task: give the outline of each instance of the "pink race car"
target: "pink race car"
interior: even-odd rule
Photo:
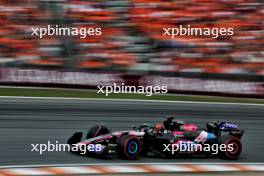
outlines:
[[[136,159],[141,155],[146,156],[151,153],[163,157],[173,158],[191,156],[200,156],[211,157],[216,156],[225,159],[236,159],[240,156],[242,149],[242,145],[240,140],[244,132],[245,131],[241,129],[235,124],[224,122],[207,123],[206,128],[202,129],[196,125],[174,120],[174,118],[167,118],[163,123],[159,123],[154,125],[144,124],[139,127],[132,126],[131,130],[111,132],[109,129],[102,125],[98,125],[91,128],[88,133],[85,140],[82,141],[82,133],[78,132],[69,138],[68,142],[72,147],[72,152],[79,154],[83,146],[87,150],[86,154],[94,154],[98,156],[110,156],[116,154],[122,158],[127,159]],[[218,146],[217,151],[214,149]]]

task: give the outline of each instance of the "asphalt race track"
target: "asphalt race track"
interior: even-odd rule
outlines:
[[[116,101],[86,100],[32,99],[0,98],[0,165],[24,165],[67,164],[75,164],[123,162],[134,162],[147,163],[154,162],[158,163],[165,162],[176,162],[183,163],[188,162],[217,163],[221,162],[258,163],[264,163],[264,117],[264,106],[248,105],[199,104],[191,103],[170,103],[166,102],[160,103],[154,102]],[[113,130],[118,130],[129,129],[132,124],[138,125],[144,123],[154,123],[162,121],[166,115],[175,115],[178,119],[196,123],[203,126],[209,121],[221,120],[234,122],[240,124],[246,131],[242,141],[244,146],[242,155],[240,159],[235,161],[226,161],[215,158],[205,159],[163,159],[151,157],[146,158],[142,158],[136,161],[125,161],[117,158],[109,159],[102,159],[80,156],[65,152],[50,152],[40,155],[39,153],[31,151],[31,144],[41,143],[46,144],[48,140],[55,142],[66,143],[68,138],[76,131],[83,131],[86,136],[87,131],[91,126],[102,123]]]

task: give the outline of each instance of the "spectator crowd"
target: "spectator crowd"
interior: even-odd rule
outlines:
[[[71,0],[46,1],[25,0],[0,0],[0,65],[6,66],[55,67],[63,68],[109,70],[136,71],[150,71],[180,73],[184,72],[197,73],[216,73],[264,75],[264,2],[260,0],[162,0]],[[42,27],[49,24],[76,27],[81,28],[98,27],[102,28],[102,35],[84,38],[76,37],[48,36],[41,39],[31,35],[31,27]],[[204,36],[176,36],[172,38],[163,35],[163,28],[172,28],[181,25],[188,25],[201,28],[234,28],[234,36],[222,36],[215,38]]]

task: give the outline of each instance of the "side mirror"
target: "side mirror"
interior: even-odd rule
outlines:
[[[167,121],[172,121],[174,118],[175,117],[167,117]]]

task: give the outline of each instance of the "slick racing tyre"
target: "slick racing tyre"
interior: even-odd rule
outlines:
[[[76,144],[80,142],[82,138],[82,132],[77,132],[73,134],[69,139],[67,143],[70,145]]]
[[[92,127],[87,134],[87,138],[86,136],[87,139],[95,137],[106,134],[110,133],[110,130],[106,127],[102,125],[97,125],[93,127]]]
[[[130,135],[126,134],[127,135],[123,135],[118,139],[117,144],[117,151],[120,157],[124,159],[132,160],[137,159],[141,152],[142,145],[140,140],[135,136]]]
[[[240,139],[234,136],[224,136],[219,138],[219,145],[224,144],[227,146],[227,150],[225,151],[220,151],[219,149],[219,157],[223,159],[232,160],[233,160],[237,159],[240,155],[242,151],[242,145]],[[228,150],[228,146],[232,146],[232,150]]]

